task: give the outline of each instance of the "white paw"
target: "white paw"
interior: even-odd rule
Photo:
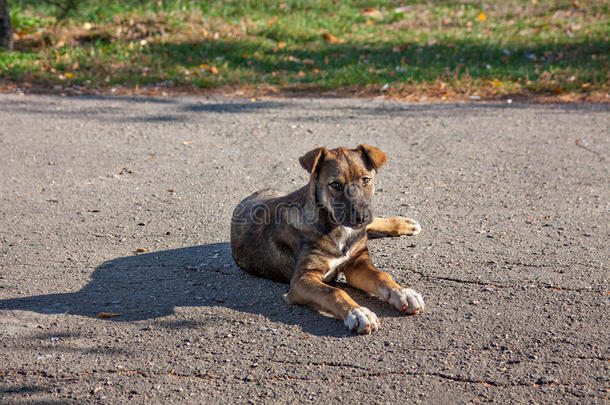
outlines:
[[[367,334],[379,330],[379,321],[376,315],[366,307],[359,307],[353,309],[348,312],[344,320],[345,324],[349,330],[355,331],[361,334]]]
[[[423,299],[421,295],[415,291],[411,289],[404,289],[392,288],[388,298],[388,302],[401,312],[405,312],[409,314],[415,314],[419,312],[424,310],[424,303]]]
[[[420,233],[422,229],[420,224],[413,220],[410,221],[413,221],[413,231],[412,235],[416,235]]]
[[[420,233],[422,229],[420,224],[414,220],[410,218],[402,217],[397,217],[401,221],[399,222],[398,235],[404,235],[411,236],[416,235]]]

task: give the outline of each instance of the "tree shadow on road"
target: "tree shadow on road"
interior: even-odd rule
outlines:
[[[224,307],[235,311],[263,315],[271,321],[300,326],[305,332],[321,336],[344,336],[348,333],[341,321],[326,317],[304,307],[289,306],[282,297],[288,290],[288,285],[252,276],[241,271],[233,262],[229,243],[216,243],[124,257],[107,261],[95,269],[90,282],[79,291],[0,300],[0,309],[33,311],[44,314],[60,314],[79,315],[112,322],[125,322],[147,320],[165,317],[174,313],[176,307]],[[349,293],[358,301],[374,310],[379,314],[394,314],[375,299],[350,289]],[[121,315],[113,318],[99,318],[101,312]],[[171,320],[162,320],[176,327],[191,327]],[[192,319],[193,323],[206,322],[206,319]]]

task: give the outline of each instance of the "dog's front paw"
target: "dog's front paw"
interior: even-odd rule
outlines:
[[[409,236],[416,235],[420,233],[422,229],[419,223],[414,220],[410,218],[402,217],[396,217],[398,235],[405,235]]]
[[[424,303],[423,299],[421,295],[415,291],[411,289],[403,289],[393,288],[391,290],[387,301],[400,311],[409,314],[416,314],[424,310]]]
[[[379,330],[379,321],[376,315],[366,307],[359,307],[350,310],[347,314],[344,321],[348,329],[352,331],[355,331],[360,334],[368,334],[375,331]]]

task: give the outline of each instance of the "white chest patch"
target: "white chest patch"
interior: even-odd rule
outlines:
[[[324,282],[334,279],[338,267],[350,259],[354,252],[353,246],[345,255],[335,257],[331,258],[327,261],[328,269],[322,278]],[[351,228],[346,227],[342,227],[341,234],[337,242],[337,247],[339,251],[342,251],[350,237],[355,231]]]
[[[348,241],[352,234],[356,232],[353,228],[345,227],[341,227],[341,234],[337,242],[337,246],[340,251],[342,251],[347,241]]]

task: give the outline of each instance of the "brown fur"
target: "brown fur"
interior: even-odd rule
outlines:
[[[400,217],[388,218],[373,218],[371,208],[376,173],[388,157],[378,149],[367,145],[361,145],[354,149],[339,148],[331,150],[316,148],[300,158],[300,163],[311,175],[307,185],[289,194],[268,190],[256,192],[241,202],[234,211],[231,228],[231,244],[233,256],[239,267],[254,275],[290,283],[291,287],[286,297],[289,303],[305,305],[331,314],[347,322],[351,311],[360,307],[347,293],[326,283],[335,279],[339,272],[343,272],[349,285],[379,296],[386,301],[396,299],[390,297],[392,289],[402,289],[388,274],[377,270],[369,260],[367,245],[367,231],[391,236],[410,235],[419,232],[419,225],[412,220]],[[398,309],[413,313],[423,309],[423,305],[408,311],[408,304],[396,304]],[[362,324],[369,321],[360,319],[359,333],[368,333],[373,326],[362,330]]]

